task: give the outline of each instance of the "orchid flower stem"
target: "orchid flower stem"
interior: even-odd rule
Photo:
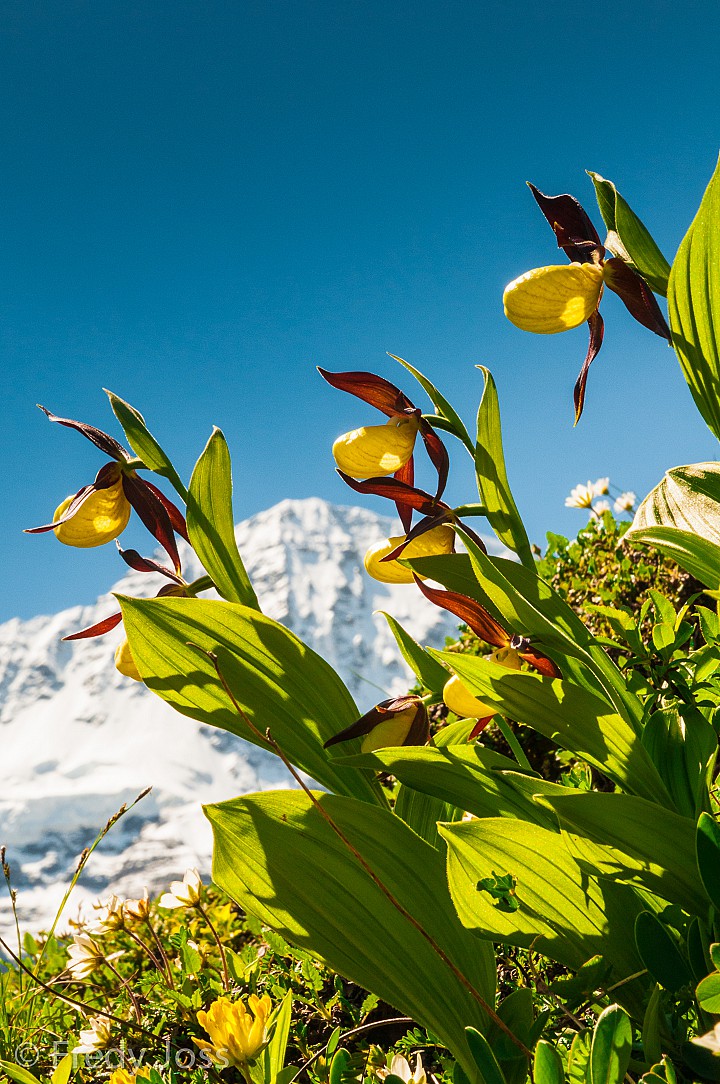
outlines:
[[[171,964],[166,952],[156,932],[149,919],[146,919],[146,925],[151,935],[159,954],[168,983],[170,989],[175,989],[175,984],[173,978]]]
[[[499,1029],[528,1059],[532,1060],[532,1053],[472,984],[468,978],[420,923],[394,895],[330,815],[293,766],[268,729],[263,738],[269,743],[316,810],[389,902],[424,939],[458,981]],[[263,735],[249,718],[235,698],[220,668],[217,656],[212,652],[193,645],[210,659],[226,694],[235,709],[246,724],[257,737],[262,739]]]
[[[512,752],[519,765],[529,771],[533,770],[531,765],[518,740],[508,722],[502,716],[498,715],[495,718],[496,723]]]
[[[228,992],[230,987],[229,973],[227,962],[227,958],[224,947],[215,927],[210,918],[207,912],[199,902],[194,905],[205,921],[217,945],[221,960],[223,975],[223,983],[225,991]]]

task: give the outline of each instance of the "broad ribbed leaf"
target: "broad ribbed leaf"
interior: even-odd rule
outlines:
[[[587,171],[595,187],[598,204],[608,232],[605,245],[614,255],[627,263],[642,276],[656,293],[667,296],[670,266],[646,227],[629,206],[612,182],[591,171]]]
[[[706,540],[695,534],[669,527],[652,527],[644,529],[634,530],[630,539],[631,543],[648,545],[658,550],[688,572],[708,588],[716,591],[720,586],[720,546]]]
[[[262,744],[232,706],[205,651],[216,652],[224,676],[243,711],[263,735],[268,727],[290,761],[324,786],[340,793],[385,804],[381,789],[366,772],[336,765],[337,750],[325,750],[322,743],[357,720],[360,714],[343,682],[329,665],[286,628],[248,607],[222,601],[185,598],[141,599],[118,596],[134,660],[147,686],[182,714],[243,737],[254,744]]]
[[[276,792],[244,797],[205,808],[214,832],[213,880],[238,903],[294,943],[324,960],[331,968],[374,993],[436,1034],[454,1053],[472,1082],[482,1084],[463,1031],[468,1024],[485,1031],[488,1019],[479,1004],[421,933],[395,908],[303,792]],[[399,903],[415,918],[488,1004],[495,1004],[495,967],[492,946],[479,943],[465,931],[455,915],[446,884],[444,858],[391,813],[351,800],[319,793],[318,801]]]
[[[104,389],[109,398],[112,409],[123,430],[132,449],[147,468],[168,479],[184,501],[187,499],[187,490],[172,464],[171,460],[148,429],[143,417],[135,408],[108,389]]]
[[[562,747],[583,757],[626,790],[671,807],[672,801],[655,767],[632,727],[601,698],[567,681],[542,677],[535,674],[508,670],[482,658],[450,652],[433,652],[438,659],[447,664],[478,699],[496,706],[501,713],[542,733]]]
[[[534,776],[527,776],[527,788],[517,785],[520,774],[516,763],[495,751],[473,744],[448,748],[424,747],[406,747],[378,750],[370,754],[360,754],[346,760],[349,764],[391,774],[400,780],[403,785],[433,796],[478,817],[510,817],[543,825],[551,830],[556,828],[555,818],[531,799],[533,793],[550,793],[560,788]]]
[[[692,976],[689,965],[679,949],[676,939],[654,913],[646,910],[638,916],[635,926],[635,937],[637,949],[640,956],[652,977],[667,990],[674,992],[692,981]]]
[[[579,968],[589,957],[600,953],[613,965],[616,981],[640,970],[640,962],[628,931],[642,905],[632,890],[588,878],[568,850],[560,834],[535,825],[504,818],[492,818],[439,826],[448,846],[448,884],[461,921],[482,938],[531,948],[573,968]],[[508,875],[513,879],[517,910],[505,910],[480,882]]]
[[[708,186],[696,216],[679,248],[671,269],[668,288],[669,320],[673,343],[684,375],[699,411],[716,437],[720,437],[720,282],[720,169],[718,165]]]
[[[191,544],[221,595],[228,600],[259,609],[259,604],[238,549],[235,537],[232,498],[232,483],[230,454],[223,433],[216,428],[197,462],[191,478],[187,506],[187,526]]]
[[[682,907],[690,913],[705,916],[710,902],[698,873],[695,858],[695,826],[693,821],[659,805],[631,795],[593,792],[577,792],[538,798],[539,802],[556,812],[567,831],[568,845],[584,869],[593,874],[636,885]]]
[[[377,611],[385,618],[403,657],[423,686],[436,695],[440,695],[445,684],[450,676],[447,670],[432,657],[427,650],[417,643],[395,618],[383,611]]]
[[[482,366],[478,366],[483,373],[485,384],[477,418],[477,441],[475,449],[475,464],[479,495],[484,505],[487,518],[501,542],[516,553],[524,565],[534,569],[535,562],[526,531],[510,489],[505,466],[498,398],[494,380],[489,370]]]

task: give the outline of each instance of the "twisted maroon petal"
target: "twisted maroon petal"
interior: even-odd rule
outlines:
[[[417,585],[426,598],[438,606],[447,610],[459,618],[483,641],[495,647],[508,647],[511,642],[511,636],[489,613],[480,603],[457,592],[429,587],[414,573]]]
[[[641,324],[670,343],[672,337],[655,295],[645,281],[621,259],[613,257],[604,262],[604,280],[606,285],[621,298],[630,314]]]
[[[419,512],[424,515],[431,515],[440,510],[450,510],[444,502],[437,500],[424,491],[414,487],[406,485],[401,481],[393,477],[373,478],[361,481],[352,478],[340,470],[336,471],[349,487],[361,494],[382,496],[392,500],[396,503]]]
[[[123,489],[128,500],[146,527],[170,556],[175,570],[179,575],[182,569],[171,521],[164,504],[155,494],[145,481],[134,474],[123,474]]]
[[[438,474],[438,484],[436,494],[437,499],[442,497],[447,481],[449,469],[449,457],[445,446],[433,428],[426,420],[422,418],[420,428],[420,434],[429,457]]]
[[[599,262],[604,254],[604,248],[592,222],[580,203],[572,196],[568,194],[549,196],[543,193],[532,184],[528,182],[529,187],[543,214],[556,235],[558,246],[562,248],[571,261],[584,262]]]
[[[588,320],[590,332],[590,338],[587,353],[583,365],[576,381],[573,394],[575,409],[575,425],[577,425],[583,410],[586,386],[590,365],[597,355],[602,345],[604,333],[604,321],[597,310]]]
[[[172,580],[176,583],[183,584],[183,579],[170,569],[154,560],[142,557],[139,552],[133,549],[128,549],[124,550],[116,543],[120,556],[127,565],[136,571],[148,573],[158,573]]]
[[[118,462],[128,462],[131,458],[128,452],[114,438],[95,427],[81,422],[56,416],[41,404],[36,404],[44,412],[50,421],[75,430],[79,432],[94,444],[102,451]]]
[[[100,636],[105,634],[115,628],[122,620],[122,614],[118,612],[103,620],[86,628],[62,638],[63,641],[71,641]]]
[[[185,517],[178,507],[157,487],[147,479],[143,479],[145,486],[151,490],[164,506],[170,519],[174,531],[181,536],[184,540],[189,542],[189,539]]]
[[[318,372],[331,386],[354,395],[373,406],[389,417],[398,416],[417,409],[405,394],[390,382],[372,373],[363,371],[353,371],[333,373],[318,367]]]
[[[410,488],[414,488],[414,458],[412,455],[410,460],[392,476],[395,480]],[[413,508],[396,500],[396,509],[406,535],[411,529]]]

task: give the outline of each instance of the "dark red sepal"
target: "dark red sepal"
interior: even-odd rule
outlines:
[[[562,678],[562,673],[554,662],[541,652],[535,648],[531,646],[518,651],[520,658],[543,676],[554,678]]]
[[[185,518],[183,514],[180,510],[163,492],[147,479],[143,479],[145,485],[155,494],[165,507],[171,522],[174,531],[182,537],[185,541],[189,542],[189,537]]]
[[[494,718],[494,714],[477,720],[473,728],[467,738],[468,742],[477,738],[480,734]]]
[[[510,646],[511,636],[488,612],[480,603],[457,592],[429,587],[414,573],[415,581],[421,591],[431,602],[455,615],[463,622],[483,641],[497,648]]]
[[[132,474],[123,474],[123,489],[128,500],[146,527],[170,556],[175,570],[179,575],[181,571],[181,565],[171,521],[164,505],[145,481]]]
[[[109,632],[122,622],[122,614],[118,612],[97,623],[79,631],[68,635],[62,638],[63,641],[71,641],[100,636]]]
[[[603,274],[606,286],[619,296],[632,316],[642,325],[670,342],[671,338],[670,331],[654,294],[643,278],[634,271],[622,260],[615,256],[605,261]]]
[[[379,724],[387,720],[389,716],[400,714],[415,706],[416,714],[402,743],[403,746],[421,746],[427,744],[429,737],[429,722],[425,705],[419,697],[408,695],[388,699],[381,702],[352,724],[326,741],[323,748],[328,748],[336,744],[369,734]]]
[[[390,382],[372,373],[363,371],[353,371],[333,373],[318,367],[318,372],[331,386],[351,394],[368,403],[389,417],[399,416],[417,409],[404,393]]]
[[[438,484],[436,494],[437,499],[442,497],[447,481],[449,469],[449,458],[446,448],[433,428],[425,419],[421,419],[420,434],[429,457],[438,474]]]
[[[126,564],[135,571],[147,573],[158,573],[172,580],[176,583],[183,584],[183,579],[170,569],[164,566],[155,560],[142,557],[139,552],[133,549],[122,549],[116,541],[117,548],[121,557]]]
[[[588,320],[590,332],[590,338],[587,353],[583,365],[576,381],[573,394],[575,410],[575,420],[573,424],[577,425],[583,410],[586,386],[590,365],[597,355],[602,345],[604,333],[604,321],[597,310]]]
[[[414,489],[414,458],[412,455],[410,460],[393,475],[393,478],[404,485]],[[400,502],[396,502],[396,509],[402,524],[404,532],[407,533],[411,530],[413,510],[412,508]]]
[[[578,201],[572,196],[568,194],[549,196],[543,193],[532,184],[527,183],[544,216],[555,233],[558,243],[571,261],[582,262],[598,262],[604,254],[604,248],[592,222]]]
[[[120,477],[120,470],[115,462],[102,465],[93,483],[83,487],[75,495],[63,516],[49,524],[29,529],[25,529],[23,533],[36,534],[49,532],[72,519],[91,494],[102,489],[109,488],[117,483]]]
[[[339,476],[356,492],[367,495],[376,495],[393,500],[396,504],[413,510],[425,515],[437,514],[439,510],[448,511],[449,507],[443,502],[437,500],[424,491],[407,485],[393,477],[383,477],[360,480],[355,479],[338,469]]]
[[[55,415],[42,405],[36,404],[44,412],[50,421],[74,429],[83,435],[102,451],[118,462],[128,462],[131,458],[128,452],[111,436],[93,426],[70,419],[62,418]]]

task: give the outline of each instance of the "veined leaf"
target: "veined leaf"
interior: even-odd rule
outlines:
[[[695,534],[669,527],[649,527],[651,528],[633,530],[630,541],[637,544],[650,545],[664,554],[710,589],[717,590],[720,586],[720,546],[706,540]]]
[[[251,608],[223,601],[186,598],[141,599],[118,596],[133,657],[146,685],[180,713],[238,735],[255,744],[261,743],[230,703],[211,662],[202,652],[216,652],[225,679],[243,711],[263,735],[268,727],[291,762],[327,788],[369,801],[386,802],[378,785],[366,772],[337,765],[337,749],[324,750],[323,742],[357,720],[360,713],[338,674],[290,631]],[[353,746],[347,742],[345,753]]]
[[[148,429],[143,417],[136,409],[109,390],[105,389],[113,411],[124,431],[131,448],[147,468],[168,479],[185,502],[187,498],[187,490],[172,464],[170,459]]]
[[[629,1065],[632,1051],[632,1025],[626,1012],[618,1005],[611,1005],[602,1012],[595,1027],[592,1040],[590,1056],[590,1084],[622,1084]]]
[[[492,750],[474,744],[441,748],[430,746],[381,749],[369,754],[360,754],[347,759],[348,764],[391,773],[404,785],[429,794],[477,817],[509,817],[543,825],[551,830],[555,830],[555,818],[533,801],[533,793],[565,789],[533,776],[527,775],[527,792],[517,786],[515,781],[519,776],[515,762]]]
[[[476,697],[497,707],[500,712],[539,731],[562,747],[578,754],[591,763],[626,790],[667,806],[672,806],[672,800],[652,761],[631,726],[601,698],[567,681],[542,677],[535,674],[508,670],[482,658],[450,652],[432,652],[451,668]]]
[[[226,441],[221,431],[216,428],[197,462],[191,478],[187,506],[187,525],[190,542],[220,594],[229,601],[241,603],[259,610],[258,601],[239,552],[235,538],[232,496],[231,461]]]
[[[535,563],[527,534],[510,489],[506,471],[503,449],[498,397],[494,380],[489,370],[482,366],[478,366],[483,373],[485,384],[477,419],[477,441],[475,449],[475,464],[479,495],[485,507],[487,518],[500,541],[517,554],[523,564],[534,570]]]
[[[543,827],[506,818],[486,818],[439,827],[448,845],[448,884],[461,921],[480,937],[535,949],[572,968],[579,968],[591,955],[601,954],[613,965],[615,981],[641,970],[639,958],[626,930],[642,907],[634,891],[588,878],[565,846],[562,836]],[[509,910],[482,885],[503,877],[511,878],[518,909]]]
[[[670,266],[646,227],[629,206],[612,182],[591,171],[587,171],[595,187],[598,204],[608,232],[605,245],[614,255],[627,263],[644,278],[653,291],[667,297]]]
[[[331,968],[374,993],[434,1032],[454,1053],[473,1084],[482,1084],[465,1038],[464,1027],[469,1025],[485,1031],[488,1016],[451,968],[410,921],[400,913],[302,792],[270,792],[205,807],[214,831],[213,880],[239,904],[299,946],[322,958]],[[336,796],[318,793],[317,800],[395,898],[436,943],[486,1003],[495,1004],[495,969],[493,947],[477,943],[456,918],[448,892],[443,857],[388,811]]]
[[[673,935],[655,914],[649,911],[644,911],[637,917],[635,925],[635,938],[638,952],[649,972],[656,982],[671,992],[675,992],[692,981],[692,975],[689,965],[682,954]]]
[[[690,913],[706,916],[709,902],[695,863],[695,826],[693,821],[657,804],[632,795],[592,792],[569,792],[561,796],[541,796],[537,801],[556,812],[567,831],[568,845],[582,867],[592,874],[635,885],[680,906]]]
[[[385,618],[403,657],[424,687],[436,694],[441,694],[444,686],[450,676],[445,668],[432,657],[427,650],[417,643],[395,618],[383,611],[378,611]]]
[[[668,288],[669,322],[674,346],[684,375],[699,411],[715,436],[720,438],[720,343],[717,337],[720,326],[720,280],[717,270],[720,260],[720,166],[713,174],[696,216],[679,248],[671,269]]]
[[[413,375],[431,400],[440,418],[447,423],[443,428],[460,439],[470,453],[474,457],[474,449],[472,441],[464,424],[457,413],[448,401],[438,390],[429,379],[405,360],[397,356],[390,354],[389,356],[398,362]]]

